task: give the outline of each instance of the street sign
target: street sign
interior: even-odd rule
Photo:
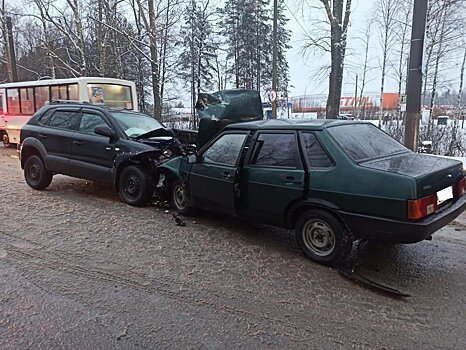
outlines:
[[[407,95],[401,95],[400,104],[400,108],[401,112],[406,112],[407,100]]]
[[[276,100],[277,96],[277,92],[275,90],[271,90],[269,94],[269,101],[272,102]]]

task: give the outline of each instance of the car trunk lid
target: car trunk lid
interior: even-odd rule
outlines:
[[[416,182],[416,198],[421,198],[433,194],[456,184],[464,177],[463,166],[461,162],[453,159],[410,152],[399,154],[381,159],[371,160],[359,164],[367,168],[389,172],[414,178]]]

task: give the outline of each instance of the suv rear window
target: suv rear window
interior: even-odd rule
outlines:
[[[380,157],[388,156],[393,154],[406,152],[409,150],[372,124],[348,124],[328,128],[328,131],[350,157],[356,161],[362,161]]]

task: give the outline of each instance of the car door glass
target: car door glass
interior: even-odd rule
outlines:
[[[38,122],[42,125],[48,125],[50,120],[53,113],[53,109],[49,109],[39,118]]]
[[[308,132],[301,133],[301,137],[304,153],[307,157],[309,161],[310,167],[330,167],[334,164],[332,162],[318,141],[314,133]]]
[[[62,129],[67,129],[74,130],[77,121],[78,113],[74,111],[67,111],[57,110],[51,117],[49,121],[48,126],[49,126]]]
[[[298,164],[297,151],[297,145],[296,138],[294,133],[261,133],[255,143],[252,155],[251,164],[266,166],[281,167],[286,167],[297,168]]]
[[[110,129],[110,125],[100,116],[95,114],[89,113],[87,113],[83,112],[81,118],[79,127],[79,131],[83,133],[90,134],[95,134],[94,131],[96,127],[109,127]]]
[[[212,144],[203,154],[204,162],[217,163],[235,166],[237,162],[242,146],[247,135],[245,134],[225,134]]]

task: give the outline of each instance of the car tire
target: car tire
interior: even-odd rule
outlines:
[[[172,207],[179,213],[183,215],[188,215],[193,214],[193,208],[188,205],[186,197],[186,193],[183,185],[180,180],[174,180],[171,186],[170,195],[170,203]]]
[[[3,132],[2,138],[2,142],[4,147],[7,148],[11,148],[12,146],[12,144],[10,143],[8,134],[5,132],[4,134]]]
[[[27,183],[31,188],[38,190],[43,190],[49,186],[52,180],[53,176],[52,172],[46,170],[42,160],[39,156],[33,155],[28,157],[25,163],[24,168],[24,176]]]
[[[153,195],[154,187],[152,180],[147,172],[136,166],[128,166],[123,169],[120,175],[118,184],[119,196],[123,202],[133,206],[145,206],[149,202]]]
[[[350,234],[335,216],[326,211],[318,209],[312,209],[303,213],[297,220],[295,229],[297,242],[299,247],[304,253],[308,257],[313,261],[328,266],[334,266],[341,262],[348,254],[351,249],[353,241]]]

